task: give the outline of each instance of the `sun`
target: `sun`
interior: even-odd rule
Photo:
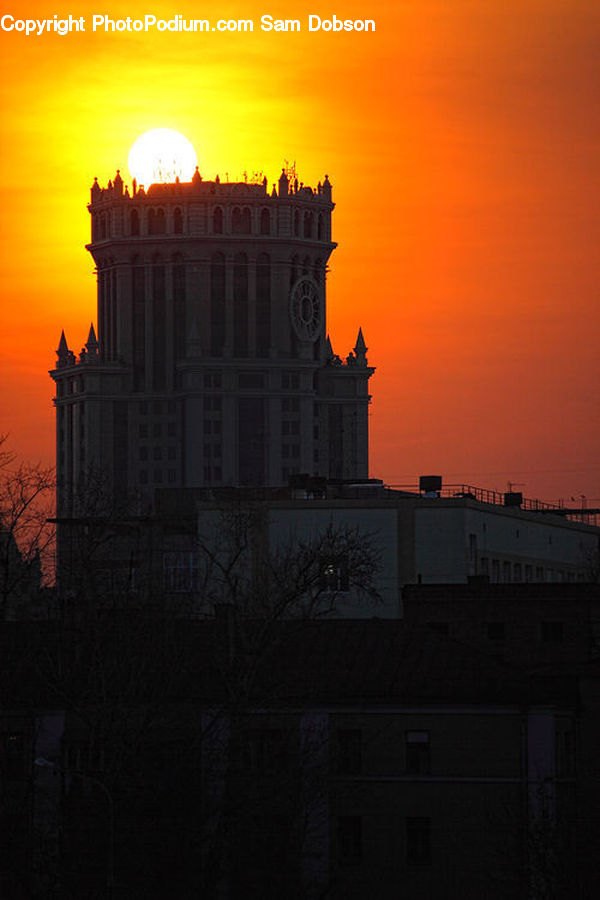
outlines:
[[[190,141],[183,135],[175,130],[164,128],[158,128],[147,131],[138,138],[132,146],[128,158],[128,165],[131,175],[141,185],[148,187],[153,183],[165,183],[174,182],[177,178],[181,181],[190,181],[197,164],[197,155]]]

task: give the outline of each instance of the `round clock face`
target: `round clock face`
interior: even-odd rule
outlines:
[[[321,301],[319,287],[313,279],[307,276],[303,276],[293,286],[290,297],[290,314],[293,327],[299,339],[306,341],[315,341],[319,335],[321,326]]]

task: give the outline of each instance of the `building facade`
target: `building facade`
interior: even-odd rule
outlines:
[[[360,329],[354,349],[343,361],[333,352],[326,328],[326,276],[328,259],[335,246],[331,236],[332,190],[327,176],[315,189],[290,180],[284,170],[270,193],[265,179],[259,183],[204,182],[197,170],[190,183],[154,184],[146,191],[134,183],[131,195],[119,175],[103,189],[95,180],[91,193],[92,242],[87,246],[96,263],[98,284],[97,335],[93,325],[79,357],[70,350],[63,332],[52,377],[56,383],[59,516],[72,516],[78,487],[91,470],[100,471],[118,500],[139,496],[152,500],[155,487],[187,488],[226,485],[280,485],[299,472],[330,478],[364,478],[368,476],[368,382],[373,369],[368,366],[365,343]]]

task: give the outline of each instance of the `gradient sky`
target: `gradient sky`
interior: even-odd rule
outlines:
[[[125,174],[129,148],[139,134],[153,127],[174,127],[193,141],[205,179],[262,170],[275,181],[284,159],[296,161],[301,180],[313,185],[328,172],[334,189],[334,251],[328,288],[328,325],[335,351],[346,356],[362,324],[372,365],[371,471],[389,483],[410,483],[423,472],[503,490],[511,480],[526,495],[549,500],[585,496],[600,506],[598,302],[600,84],[597,62],[600,8],[586,0],[419,0],[337,4],[339,18],[375,18],[376,34],[262,34],[258,24],[262,13],[305,21],[308,13],[329,17],[333,8],[299,1],[293,4],[113,4],[104,8],[111,17],[143,15],[256,19],[255,34],[76,34],[36,38],[0,32],[2,135],[0,143],[0,362],[4,388],[0,402],[0,431],[10,431],[12,447],[28,459],[54,459],[51,369],[61,328],[77,353],[96,314],[93,263],[83,246],[89,238],[88,191],[95,175],[104,185],[119,167]],[[74,14],[90,18],[99,6],[51,7],[32,1],[13,14],[29,18]]]

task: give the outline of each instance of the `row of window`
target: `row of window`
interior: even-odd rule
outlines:
[[[199,561],[197,552],[191,551],[172,551],[163,553],[163,582],[165,590],[187,592],[197,590]],[[349,565],[347,559],[320,559],[318,573],[320,590],[327,592],[347,592],[350,587]],[[215,472],[218,468],[218,481],[222,477],[220,467],[212,467],[211,471],[207,473],[206,468],[204,477],[208,480],[217,479]]]
[[[140,485],[146,485],[151,482],[157,485],[161,485],[165,483],[170,484],[177,484],[177,470],[173,469],[167,469],[165,473],[164,468],[155,468],[152,472],[145,469],[140,469],[139,474],[139,481]]]
[[[165,423],[153,423],[151,427],[148,423],[142,423],[138,425],[138,436],[142,439],[150,437],[159,438],[165,434],[169,437],[177,437],[177,422],[172,421]]]
[[[144,445],[140,445],[138,452],[138,457],[141,462],[146,462],[151,458],[155,461],[161,461],[166,458],[168,460],[173,460],[177,459],[177,445],[170,445],[165,448],[159,445],[155,445],[151,447]]]
[[[535,567],[531,564],[513,563],[505,560],[491,559],[482,556],[479,562],[480,574],[489,576],[491,582],[498,583],[521,583],[565,581],[576,581],[576,572],[556,569],[539,565]]]
[[[223,234],[227,233],[243,235],[258,234],[268,236],[272,234],[272,213],[266,206],[262,208],[255,218],[252,209],[247,206],[237,206],[229,210],[218,206],[212,211],[212,234]],[[161,207],[148,209],[145,222],[140,210],[135,208],[130,211],[128,223],[130,236],[149,235],[184,234],[184,215],[181,207],[175,207],[172,212]],[[311,211],[295,210],[293,216],[293,236],[308,239],[327,240],[325,218],[321,212],[317,216]],[[93,216],[92,225],[92,240],[105,240],[111,236],[110,218],[108,211]]]
[[[550,643],[563,642],[565,635],[565,623],[561,621],[543,621],[539,623],[539,641],[546,643]],[[500,621],[484,623],[484,626],[488,640],[499,643],[506,641],[508,636],[508,632],[507,623]],[[427,623],[430,629],[441,635],[448,636],[451,630],[450,622],[444,621],[431,621]],[[515,625],[515,632],[522,637],[523,631],[522,625]]]
[[[431,830],[431,819],[427,817],[405,817],[405,828],[404,855],[407,865],[426,866],[431,863],[432,855]],[[364,826],[362,817],[355,815],[338,816],[337,823],[337,849],[339,863],[346,865],[359,864],[363,857]]]

